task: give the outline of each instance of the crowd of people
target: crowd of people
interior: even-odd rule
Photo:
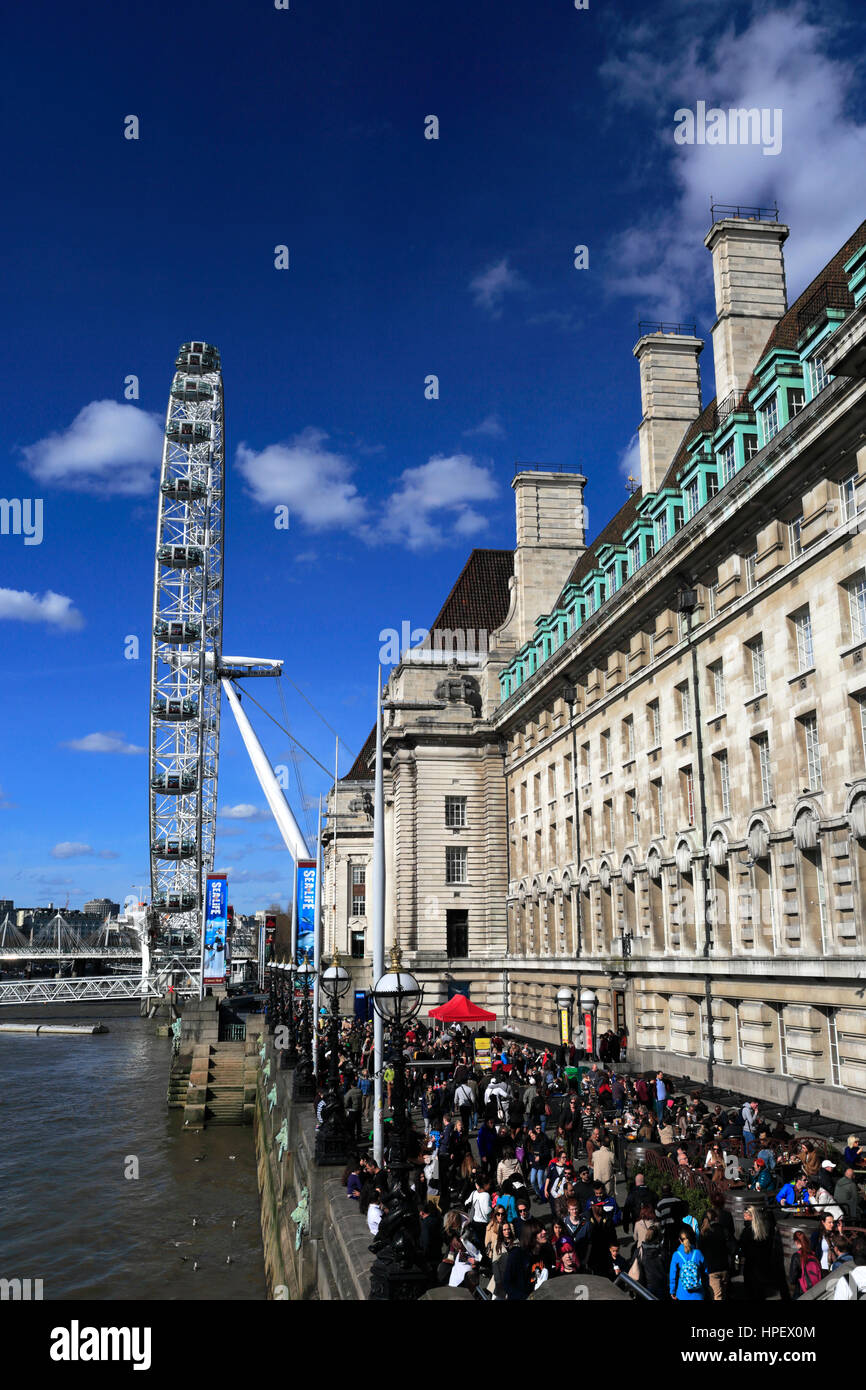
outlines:
[[[669,1077],[625,1074],[612,1059],[624,1055],[625,1039],[610,1037],[607,1058],[577,1068],[575,1055],[493,1038],[490,1069],[477,1066],[469,1033],[456,1029],[442,1039],[418,1023],[407,1034],[406,1077],[413,1121],[408,1154],[420,1220],[419,1253],[431,1283],[465,1287],[493,1299],[524,1300],[546,1280],[580,1272],[611,1280],[627,1275],[657,1300],[725,1300],[733,1289],[749,1300],[798,1298],[828,1274],[848,1265],[866,1285],[866,1237],[857,1228],[864,1214],[857,1179],[864,1176],[866,1161],[858,1136],[850,1135],[844,1153],[832,1159],[823,1143],[763,1119],[758,1101],[746,1100],[734,1110],[705,1103],[698,1089],[681,1095]],[[345,1029],[340,1055],[341,1083],[349,1126],[360,1147],[346,1174],[347,1198],[358,1204],[374,1240],[390,1200],[387,1175],[364,1150],[372,1115],[372,1029],[355,1021]],[[731,1189],[743,1195],[742,1229],[738,1231],[726,1197]],[[690,1204],[684,1194],[698,1176],[704,1201]],[[394,1063],[386,1064],[383,1077],[390,1106]],[[783,1224],[792,1232],[783,1256],[780,1230]],[[644,1164],[628,1161],[638,1144]]]

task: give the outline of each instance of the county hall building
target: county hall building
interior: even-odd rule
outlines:
[[[556,991],[564,984],[596,994],[596,1029],[628,1027],[631,1066],[663,1068],[746,1092],[861,1124],[866,1110],[866,235],[865,221],[789,308],[783,260],[788,227],[761,210],[733,209],[719,213],[705,238],[716,287],[712,350],[717,397],[702,403],[700,338],[662,324],[637,341],[634,390],[623,395],[625,411],[641,400],[639,484],[590,545],[584,534],[586,478],[528,464],[515,474],[516,548],[472,551],[420,650],[405,651],[385,691],[386,945],[398,935],[405,962],[425,986],[425,1009],[459,987],[522,1036],[557,1040]],[[366,889],[372,853],[373,735],[328,804],[324,892],[326,939],[354,958],[356,987],[369,986],[372,948]]]

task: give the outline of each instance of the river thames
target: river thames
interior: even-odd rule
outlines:
[[[252,1127],[217,1126],[198,1133],[183,1132],[182,1112],[166,1107],[171,1040],[155,1037],[155,1024],[102,1006],[98,1011],[55,1010],[39,1015],[19,1009],[3,1011],[1,1021],[103,1021],[111,1031],[104,1035],[69,1037],[0,1035],[0,1188],[4,1197],[0,1226],[0,1277],[43,1280],[43,1299],[144,1300],[266,1299]]]

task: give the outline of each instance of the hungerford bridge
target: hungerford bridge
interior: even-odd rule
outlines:
[[[128,917],[105,923],[99,933],[87,941],[58,913],[46,923],[27,934],[18,928],[8,913],[0,925],[0,972],[57,964],[58,975],[0,980],[0,1005],[15,1005],[136,1000],[151,1008],[171,987],[178,996],[199,993],[198,958],[185,953],[151,949],[145,911],[136,909]],[[238,962],[256,958],[239,927],[233,937],[233,961]],[[96,963],[116,973],[80,976],[63,974],[63,968],[88,965]]]

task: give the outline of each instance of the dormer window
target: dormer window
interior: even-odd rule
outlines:
[[[759,412],[759,418],[761,429],[762,444],[765,446],[774,436],[778,431],[779,427],[778,416],[778,406],[775,394]]]

